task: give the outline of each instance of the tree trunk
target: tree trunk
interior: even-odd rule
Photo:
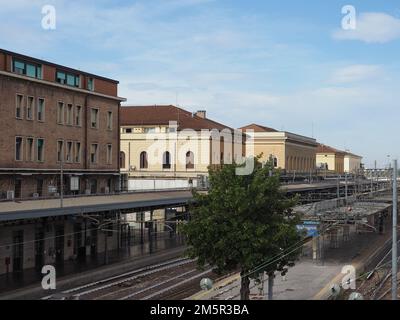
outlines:
[[[245,271],[242,271],[241,274],[241,287],[240,292],[241,300],[250,300],[250,281],[248,276],[247,276]]]
[[[273,300],[273,294],[274,278],[274,272],[272,272],[268,274],[268,300]]]

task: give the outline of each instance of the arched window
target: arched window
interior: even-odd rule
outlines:
[[[148,161],[147,152],[141,152],[140,157],[140,168],[143,169],[147,169],[148,167]]]
[[[164,151],[163,158],[163,169],[171,169],[171,159],[170,152],[166,151],[165,153]]]
[[[190,151],[189,150],[186,154],[186,169],[194,169],[194,153]]]
[[[125,161],[126,157],[125,159],[125,153],[121,151],[120,154],[120,167],[121,169],[125,169],[126,165]]]

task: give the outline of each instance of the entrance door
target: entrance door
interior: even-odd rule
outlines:
[[[19,230],[21,231],[14,231],[13,234],[13,272],[15,273],[19,273],[23,271],[23,255],[24,247],[23,243],[24,239],[24,234],[23,230]]]
[[[97,180],[95,179],[91,179],[90,182],[90,186],[91,194],[97,194]]]
[[[55,238],[55,245],[56,263],[58,265],[62,265],[64,262],[64,226],[58,226],[56,227]]]
[[[40,198],[41,197],[43,196],[43,179],[38,179],[37,182],[37,192]]]
[[[83,240],[84,236],[82,229],[82,224],[77,222],[74,226],[74,252],[77,256],[77,260],[84,261],[86,258],[86,247]]]
[[[16,178],[15,183],[14,195],[16,199],[20,199],[22,195],[22,180],[18,179],[17,180]]]
[[[42,228],[37,228],[35,234],[35,266],[36,270],[41,271],[41,270],[44,265],[44,252],[45,242],[44,238],[45,236],[44,229]]]
[[[108,192],[111,193],[113,192],[113,181],[111,178],[107,180],[107,182]]]

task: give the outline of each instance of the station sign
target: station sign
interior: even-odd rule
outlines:
[[[297,225],[297,229],[299,232],[304,231],[308,232],[307,233],[307,237],[317,237],[318,235],[318,231],[320,223],[317,221],[303,221],[303,224]]]

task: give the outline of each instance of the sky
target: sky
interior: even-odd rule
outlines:
[[[319,142],[362,155],[366,166],[371,167],[376,159],[379,167],[385,167],[390,160],[399,157],[400,89],[400,2],[396,0],[299,1],[294,0],[94,0],[77,1],[73,0],[0,0],[0,48],[14,51],[121,81],[118,94],[128,99],[130,105],[176,104],[190,111],[206,110],[209,118],[233,127],[255,123],[316,138]],[[48,31],[42,27],[43,5],[52,5],[56,10],[56,28]],[[342,21],[346,15],[341,12],[344,5],[352,5],[356,11],[355,30],[342,29]]]

